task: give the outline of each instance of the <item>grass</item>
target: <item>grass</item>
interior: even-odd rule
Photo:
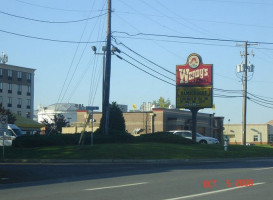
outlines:
[[[228,150],[226,153],[222,145],[210,145],[190,144],[186,145],[161,143],[134,143],[132,144],[96,144],[92,147],[88,145],[78,146],[66,146],[44,147],[27,148],[5,147],[5,158],[8,159],[86,159],[90,160],[95,159],[196,159],[219,158],[236,158],[259,157],[273,157],[273,147],[266,145],[249,146],[233,145],[229,146]],[[2,158],[2,146],[1,148],[1,160]]]

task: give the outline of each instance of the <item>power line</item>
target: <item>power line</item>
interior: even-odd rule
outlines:
[[[66,43],[81,44],[88,44],[97,43],[106,42],[104,41],[77,41],[61,40],[55,39],[45,38],[34,36],[27,35],[23,34],[16,33],[3,30],[0,29],[0,33],[1,32],[9,34],[18,36],[28,38],[34,39],[47,41],[54,42]]]
[[[13,0],[16,1],[20,3],[29,5],[33,6],[47,9],[54,10],[69,12],[83,12],[98,11],[102,11],[100,10],[80,10],[70,9],[58,8],[47,6],[45,6],[38,4],[31,3],[20,0]]]
[[[137,36],[141,35],[146,36],[163,37],[172,38],[186,39],[199,40],[213,41],[226,42],[232,42],[241,43],[246,42],[242,40],[226,39],[214,38],[196,37],[183,36],[171,35],[161,34],[145,33],[141,33],[131,34],[126,32],[120,31],[115,31],[113,32],[124,34],[130,36]],[[248,41],[248,43],[264,44],[267,45],[273,45],[273,42],[266,42],[252,41]]]
[[[129,64],[140,70],[145,73],[151,76],[164,82],[173,86],[177,86],[176,85],[162,79],[144,70],[134,64],[120,56],[115,54],[119,59],[123,60]]]
[[[100,17],[106,15],[107,13],[102,14],[92,17],[76,20],[64,21],[53,21],[43,20],[31,18],[20,16],[8,13],[1,11],[0,12],[0,13],[10,16],[26,20],[38,22],[45,23],[60,24],[73,23],[86,21]]]

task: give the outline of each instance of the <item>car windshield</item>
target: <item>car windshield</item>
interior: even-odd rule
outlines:
[[[16,128],[12,129],[15,133],[17,136],[22,136],[24,133],[19,129],[14,129]]]
[[[204,137],[204,136],[198,133],[196,133],[197,137]]]

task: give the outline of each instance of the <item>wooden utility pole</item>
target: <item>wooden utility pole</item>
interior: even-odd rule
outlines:
[[[102,131],[104,135],[108,135],[109,133],[109,112],[110,108],[109,104],[110,90],[110,86],[111,66],[111,0],[108,0],[107,28],[107,35],[106,54],[106,61],[104,79],[105,77],[104,85],[104,89],[103,93],[104,95],[103,104],[102,123],[103,123],[102,127]]]

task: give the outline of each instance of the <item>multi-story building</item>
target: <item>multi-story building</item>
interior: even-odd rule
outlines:
[[[0,101],[5,109],[9,109],[12,112],[19,115],[24,117],[33,118],[34,98],[34,75],[35,69],[28,68],[11,65],[5,64],[0,63]]]

